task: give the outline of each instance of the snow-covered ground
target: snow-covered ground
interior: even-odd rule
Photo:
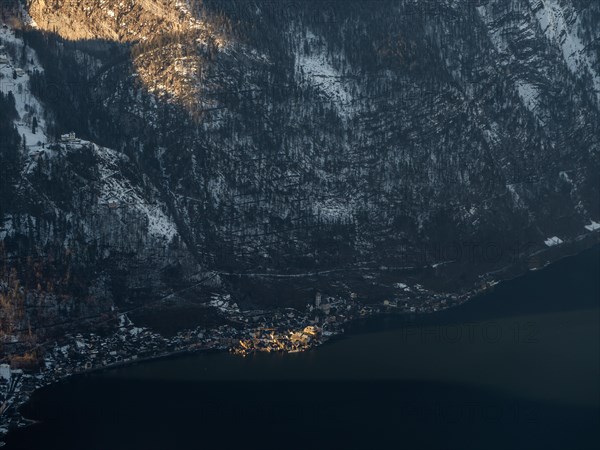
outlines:
[[[506,55],[511,53],[511,47],[504,30],[496,22],[491,13],[489,5],[482,5],[477,7],[478,13],[488,28],[490,39],[496,51],[501,55]],[[515,79],[515,84],[518,94],[526,108],[533,113],[535,117],[539,119],[537,115],[540,101],[540,93],[538,88],[530,81],[524,78]],[[525,39],[533,39],[535,35],[527,19],[524,19],[519,26],[519,33]]]
[[[83,140],[79,146],[91,146],[93,150],[100,158],[99,168],[102,182],[101,191],[98,203],[111,209],[128,208],[137,210],[148,218],[148,232],[155,237],[163,238],[169,241],[178,233],[175,223],[164,213],[160,204],[151,204],[143,198],[136,187],[131,185],[128,179],[122,176],[118,169],[118,160],[126,157],[114,151]]]
[[[587,74],[591,75],[597,100],[600,104],[600,77],[596,68],[596,62],[593,56],[582,42],[577,33],[579,26],[579,18],[568,5],[561,5],[560,0],[528,0],[531,8],[534,13],[532,16],[524,14],[521,22],[515,32],[523,42],[536,41],[540,29],[547,40],[559,48],[566,65],[571,73],[580,78]],[[499,55],[506,57],[513,52],[505,27],[494,17],[494,4],[485,4],[477,7],[478,13],[488,28],[491,41]],[[546,75],[541,71],[534,74],[519,74],[515,71],[515,86],[524,105],[539,119],[540,90],[536,85],[536,75],[543,79]],[[534,62],[537,56],[531,55],[527,65],[534,67]]]
[[[8,215],[4,217],[4,222],[3,224],[1,220],[0,222],[0,240],[3,240],[8,236],[12,235],[13,229],[12,216]]]
[[[37,163],[37,157],[42,151],[51,158],[57,154],[47,147],[49,140],[47,135],[44,109],[41,103],[31,92],[29,87],[30,75],[37,71],[42,73],[43,69],[34,51],[23,44],[23,40],[16,37],[13,30],[0,25],[0,91],[6,94],[11,91],[15,98],[15,106],[19,116],[14,122],[21,136],[25,136],[27,151],[25,168],[23,174],[26,175],[34,169]],[[99,169],[102,175],[102,193],[98,203],[110,207],[125,207],[137,210],[148,218],[148,233],[155,237],[169,241],[177,234],[176,226],[170,218],[166,216],[161,205],[148,203],[129,181],[119,173],[117,161],[123,156],[112,150],[101,147],[91,142],[78,140],[70,143],[62,143],[67,151],[88,147],[100,157]],[[0,238],[9,234],[12,230],[10,221],[6,221],[0,232]],[[15,47],[17,57],[12,57],[7,49],[10,45]],[[34,134],[33,123],[34,116],[38,124]],[[24,50],[26,58],[21,59]]]
[[[511,195],[511,196],[516,207],[523,208],[525,207],[525,205],[522,200],[517,191],[516,186],[515,184],[507,184],[506,186]]]
[[[22,3],[20,6],[21,16],[22,14],[22,19],[25,25],[34,28],[38,28],[38,24],[36,22],[29,14],[27,8],[26,9]]]
[[[509,48],[508,42],[501,32],[493,27],[493,19],[492,15],[488,9],[490,8],[488,5],[484,4],[476,7],[479,15],[487,26],[490,31],[489,35],[492,43],[494,47],[498,53],[504,53],[508,52]]]
[[[20,118],[14,121],[20,136],[25,136],[28,153],[39,151],[48,141],[44,116],[44,109],[41,104],[29,89],[30,73],[43,71],[36,54],[31,48],[25,47],[26,55],[25,64],[21,65],[20,57],[24,48],[24,42],[15,36],[13,30],[0,26],[0,46],[15,45],[18,58],[12,58],[6,48],[0,51],[0,60],[5,62],[0,64],[0,91],[6,94],[11,91],[15,98],[15,106]],[[34,133],[32,127],[33,117],[37,118],[38,126]]]
[[[595,63],[583,44],[577,34],[579,19],[568,21],[566,17],[568,15],[567,6],[561,6],[559,0],[529,0],[530,5],[535,11],[535,16],[541,28],[548,39],[558,45],[562,51],[563,57],[570,71],[574,74],[579,77],[587,71],[591,75],[593,82],[597,100],[600,104],[600,76],[595,68]]]
[[[339,199],[329,199],[325,201],[317,201],[313,203],[312,208],[313,214],[322,220],[329,223],[338,222],[336,223],[350,222],[353,218],[354,210],[353,205],[349,202],[342,203]]]
[[[526,82],[520,79],[516,84],[520,97],[525,105],[531,112],[535,112],[537,110],[539,103],[539,96],[540,94],[537,88],[531,84]]]
[[[331,100],[341,117],[348,117],[350,114],[350,107],[353,101],[353,97],[348,87],[347,82],[342,73],[335,69],[330,61],[326,52],[317,45],[318,37],[309,31],[306,34],[307,43],[309,44],[310,54],[306,55],[302,49],[296,53],[296,76],[300,79],[308,82],[316,88],[326,97]]]

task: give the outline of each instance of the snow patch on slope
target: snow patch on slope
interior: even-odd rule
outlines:
[[[522,80],[518,80],[516,84],[519,95],[521,99],[525,105],[531,112],[535,112],[538,108],[539,102],[539,98],[540,94],[537,88],[531,84],[526,82]]]
[[[101,159],[98,165],[101,176],[101,192],[98,200],[98,204],[116,212],[123,208],[136,211],[148,219],[148,233],[152,236],[170,241],[177,233],[176,225],[164,212],[161,204],[150,204],[143,196],[136,187],[131,185],[128,179],[122,176],[119,170],[119,160],[127,157],[109,149],[102,147],[90,142],[83,141],[75,147],[91,147],[93,152]]]
[[[8,215],[5,215],[4,219],[4,223],[2,223],[2,219],[0,216],[0,240],[3,240],[7,237],[12,235],[14,231],[13,222],[12,216]]]
[[[569,21],[567,20],[568,14],[559,3],[557,0],[529,0],[531,5],[535,12],[535,16],[541,28],[548,39],[558,45],[562,51],[563,57],[570,71],[581,78],[581,73],[586,71],[591,75],[593,82],[597,100],[600,104],[600,77],[594,68],[594,62],[586,51],[585,45],[581,41],[577,35],[577,31],[579,19],[578,17]]]
[[[312,207],[313,214],[320,218],[323,221],[331,223],[341,223],[350,222],[353,218],[353,209],[349,203],[342,203],[338,200],[331,199],[323,202],[315,202]]]
[[[488,9],[488,5],[477,6],[478,13],[488,28],[490,39],[496,51],[500,54],[511,54],[510,46],[504,30],[493,18]],[[526,108],[539,120],[537,113],[539,109],[540,99],[540,93],[538,88],[525,79],[517,79],[515,82],[518,94]],[[530,38],[533,37],[533,33],[527,20],[523,20],[519,26],[520,33],[526,35]]]
[[[29,14],[26,8],[21,4],[20,7],[23,23],[27,26],[34,28],[38,28],[38,24],[36,22]]]
[[[301,50],[296,53],[296,75],[299,80],[307,81],[321,92],[326,97],[332,101],[341,117],[347,118],[350,114],[350,106],[353,100],[353,96],[349,89],[343,75],[332,65],[325,50],[317,47],[318,37],[309,31],[306,38],[309,45],[310,53],[307,55]]]
[[[507,41],[503,36],[500,29],[494,26],[494,22],[492,17],[490,13],[488,12],[487,5],[483,5],[476,7],[479,15],[488,28],[489,32],[489,36],[492,43],[494,47],[498,53],[506,53],[509,47]]]
[[[507,184],[506,186],[512,198],[515,205],[516,206],[520,208],[524,208],[525,206],[519,194],[518,193],[514,184]]]
[[[44,109],[38,100],[29,90],[30,73],[38,72],[42,73],[43,69],[34,51],[25,45],[23,41],[14,35],[14,31],[9,28],[0,27],[0,44],[15,45],[16,55],[21,55],[24,48],[26,52],[25,65],[23,66],[5,50],[0,50],[0,72],[3,76],[0,80],[0,91],[5,94],[12,92],[15,99],[15,106],[19,117],[14,123],[20,135],[25,136],[28,153],[37,152],[48,142],[44,117]],[[39,124],[35,133],[31,130],[34,116]],[[16,73],[16,79],[12,75]]]

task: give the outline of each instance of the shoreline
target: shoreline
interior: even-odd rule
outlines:
[[[314,349],[332,340],[336,340],[343,337],[346,330],[341,326],[380,316],[429,316],[465,303],[487,293],[497,285],[522,277],[529,272],[541,270],[550,265],[571,257],[575,257],[600,245],[600,233],[592,232],[565,242],[559,248],[553,247],[539,250],[527,256],[527,259],[542,256],[539,266],[523,269],[523,264],[512,264],[481,276],[484,286],[475,287],[460,294],[454,294],[453,303],[440,305],[433,310],[425,308],[417,311],[407,311],[396,306],[382,305],[362,305],[357,314],[344,320],[335,323],[333,330],[326,335],[322,334],[299,349],[279,348],[266,350],[256,349],[246,353],[235,351],[233,340],[238,338],[209,339],[208,344],[202,345],[195,342],[170,349],[164,348],[159,353],[140,356],[132,354],[118,360],[90,367],[75,366],[71,372],[62,372],[61,367],[54,371],[51,365],[49,370],[43,370],[33,374],[16,374],[15,390],[6,400],[0,418],[0,444],[4,441],[3,437],[15,429],[24,427],[37,423],[35,419],[27,418],[21,414],[22,406],[29,402],[36,391],[53,384],[59,383],[73,377],[93,374],[141,363],[202,353],[231,351],[232,353],[245,354],[261,351],[268,351],[290,353]],[[156,333],[134,327],[132,323],[122,326],[118,330],[127,330],[127,337],[135,330],[134,337],[141,333],[148,333],[155,337]],[[184,333],[190,334],[190,330],[185,330],[170,340],[159,337],[170,346]],[[256,331],[256,327],[246,325],[240,333],[250,330]],[[77,340],[82,336],[77,334],[75,341],[79,344]],[[212,330],[217,333],[220,327]]]

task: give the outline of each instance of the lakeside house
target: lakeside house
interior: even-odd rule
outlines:
[[[591,232],[591,231],[595,231],[600,230],[600,224],[596,222],[592,221],[591,224],[585,226],[585,230],[586,229]]]
[[[550,247],[562,244],[563,242],[563,240],[556,236],[554,236],[545,240],[544,242],[546,246]]]

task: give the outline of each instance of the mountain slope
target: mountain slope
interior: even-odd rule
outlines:
[[[95,183],[122,157],[124,180],[104,181],[97,202],[109,202],[107,190],[119,191],[120,231],[121,272],[106,270],[108,281],[136,272],[140,258],[126,256],[128,251],[144,256],[155,244],[154,224],[163,223],[165,260],[142,260],[151,271],[175,273],[179,285],[195,285],[192,275],[203,271],[219,274],[221,285],[209,288],[231,292],[242,305],[304,305],[315,287],[334,293],[358,292],[371,300],[402,294],[392,286],[408,280],[450,292],[470,288],[480,275],[526,259],[555,235],[567,243],[594,232],[584,227],[600,220],[600,177],[599,5],[592,0],[465,0],[430,2],[399,0],[328,2],[217,1],[191,2],[135,1],[59,2],[31,0],[25,6],[37,27],[24,32],[24,41],[37,51],[43,71],[32,75],[31,92],[46,109],[44,128],[49,139],[71,130],[93,143],[86,152],[96,156],[79,165]],[[98,251],[114,244],[93,227],[74,226],[66,230],[73,242],[97,241]],[[73,199],[71,182],[57,185],[76,223],[87,223],[80,202]],[[121,300],[134,298],[135,286],[119,286]],[[31,205],[21,214],[49,221]],[[81,260],[81,267],[95,267],[106,259]],[[58,171],[70,158],[53,159]],[[113,226],[106,217],[102,228],[110,232]],[[34,187],[42,185],[43,177],[30,181]],[[159,289],[174,289],[173,284],[164,283]],[[168,245],[176,237],[176,250]]]

